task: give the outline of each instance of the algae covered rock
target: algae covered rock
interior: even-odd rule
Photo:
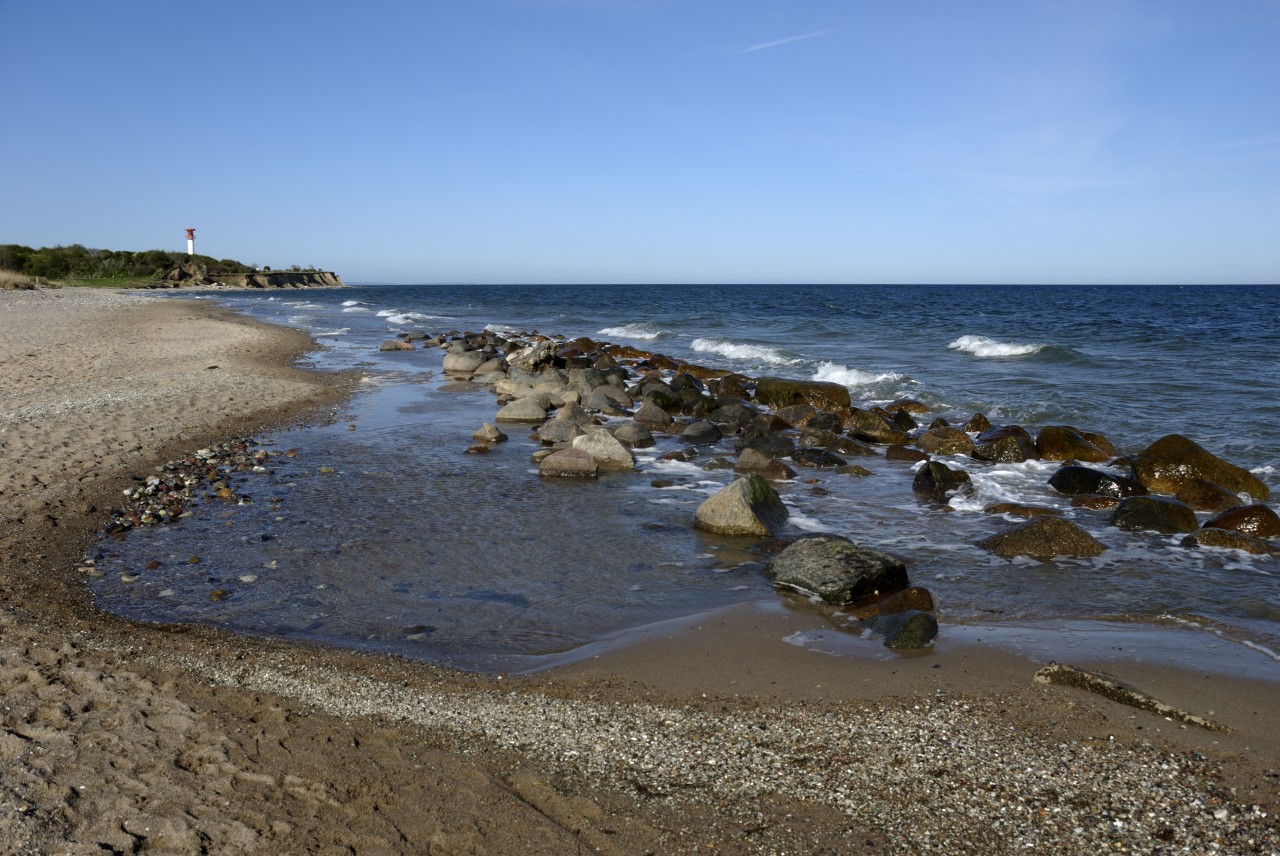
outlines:
[[[1059,517],[1046,515],[1037,517],[1008,531],[991,536],[979,542],[978,546],[1005,558],[1024,556],[1043,559],[1049,559],[1059,556],[1092,557],[1099,555],[1105,550],[1104,546],[1078,525]]]
[[[1135,479],[1152,492],[1173,495],[1194,479],[1202,479],[1218,485],[1234,493],[1246,493],[1255,500],[1264,502],[1269,499],[1270,490],[1261,480],[1247,470],[1227,462],[1209,452],[1185,436],[1174,434],[1159,439],[1140,453],[1132,462]]]
[[[1184,503],[1170,497],[1154,496],[1137,496],[1124,499],[1115,510],[1112,517],[1112,525],[1125,529],[1136,530],[1148,530],[1169,534],[1194,531],[1199,527],[1193,509]]]
[[[883,552],[860,547],[846,538],[825,535],[799,539],[783,550],[766,569],[766,574],[772,581],[774,586],[820,597],[825,602],[842,605],[867,597],[900,589],[909,584],[903,561]]]

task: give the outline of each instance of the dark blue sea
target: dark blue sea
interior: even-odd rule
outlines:
[[[660,461],[678,437],[638,453],[638,470],[587,483],[540,480],[529,458],[539,445],[519,426],[488,455],[465,455],[472,432],[497,411],[493,393],[443,378],[441,350],[379,353],[380,341],[405,331],[533,331],[628,344],[706,366],[843,383],[863,406],[910,396],[956,424],[981,411],[994,424],[1067,425],[1104,434],[1125,455],[1177,432],[1280,489],[1280,288],[1244,286],[983,286],[371,285],[334,291],[205,293],[198,295],[266,320],[307,330],[324,348],[305,359],[320,370],[360,370],[362,387],[333,424],[295,429],[260,438],[275,448],[298,450],[249,487],[253,505],[204,504],[187,520],[106,544],[94,595],[109,609],[144,620],[211,622],[237,629],[394,652],[472,669],[528,669],[591,642],[643,625],[743,601],[777,599],[760,572],[767,557],[751,543],[705,535],[691,527],[695,507],[733,475],[701,466],[710,455],[732,453],[731,438],[692,462]],[[781,489],[791,513],[787,534],[833,532],[906,558],[911,579],[933,591],[944,627],[1033,622],[1121,622],[1195,628],[1229,645],[1280,660],[1280,561],[1233,551],[1184,548],[1180,537],[1115,529],[1106,513],[1074,508],[1046,484],[1057,463],[989,464],[956,457],[945,461],[970,471],[977,493],[942,506],[919,501],[910,490],[914,466],[881,458],[857,459],[874,474],[862,479],[809,470]],[[1001,500],[1054,506],[1109,548],[1097,559],[1003,561],[974,543],[1022,521],[982,512]],[[125,584],[119,575],[153,562],[161,567]],[[196,570],[181,559],[200,554]]]

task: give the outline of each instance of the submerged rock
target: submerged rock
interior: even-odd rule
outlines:
[[[931,613],[915,610],[909,610],[901,613],[879,616],[871,619],[866,623],[873,631],[881,634],[884,638],[883,645],[896,650],[907,650],[925,648],[938,634],[938,624],[936,619]]]
[[[782,525],[790,514],[777,493],[765,478],[756,474],[748,474],[737,479],[703,502],[695,512],[695,527],[719,534],[738,535],[772,536]]]
[[[840,605],[905,587],[908,583],[905,565],[901,560],[882,552],[860,547],[843,537],[823,535],[799,539],[783,550],[766,569],[766,574],[777,587],[817,596],[825,602]]]
[[[1137,496],[1124,499],[1113,513],[1111,524],[1123,529],[1138,530],[1149,530],[1170,534],[1195,531],[1198,527],[1194,511],[1191,507],[1173,498],[1160,496]]]
[[[1233,530],[1214,528],[1203,528],[1185,537],[1180,544],[1186,547],[1205,547],[1240,550],[1257,555],[1280,556],[1280,546],[1269,541]]]
[[[1194,479],[1203,479],[1236,493],[1244,492],[1257,501],[1268,501],[1271,492],[1263,482],[1247,470],[1224,461],[1184,436],[1174,434],[1165,436],[1149,446],[1134,459],[1132,463],[1135,479],[1152,492],[1173,495]]]
[[[379,350],[384,352],[399,351],[410,351],[415,350],[414,345],[406,341],[398,339],[384,340],[379,346]]]
[[[1042,559],[1049,559],[1059,556],[1093,557],[1099,555],[1105,550],[1104,546],[1078,525],[1059,517],[1046,515],[1037,517],[1008,531],[991,536],[978,542],[978,546],[1004,558],[1026,556]]]
[[[818,448],[802,448],[797,450],[791,455],[791,459],[799,466],[809,468],[836,468],[847,464],[846,460],[824,449]]]

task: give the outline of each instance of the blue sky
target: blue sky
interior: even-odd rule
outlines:
[[[183,227],[196,226],[199,251],[254,264],[331,267],[353,282],[711,282],[1280,283],[1280,0],[865,1],[807,0],[429,0],[422,2],[35,3],[0,0],[0,30],[6,34],[0,243],[185,249]]]

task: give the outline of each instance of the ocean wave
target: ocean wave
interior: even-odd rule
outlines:
[[[891,372],[876,373],[863,371],[832,362],[821,362],[815,372],[813,380],[838,383],[851,388],[871,386],[878,384],[889,383],[899,384],[910,380],[907,376],[899,373]]]
[[[355,300],[346,300],[348,301],[343,301],[341,305],[344,307],[350,307],[363,305],[363,301]]]
[[[342,312],[347,313],[366,313],[374,311],[362,305],[346,305],[345,303]]]
[[[1004,343],[987,337],[974,335],[966,335],[958,338],[948,344],[947,348],[983,358],[993,358],[1027,356],[1040,352],[1046,346],[1039,344]]]
[[[397,325],[409,325],[427,321],[440,320],[445,317],[410,311],[402,312],[398,310],[379,310],[375,315],[386,319],[389,323]]]
[[[336,336],[349,334],[352,328],[346,327],[331,330],[319,330],[311,332],[313,336]]]
[[[616,337],[647,341],[657,339],[669,335],[664,331],[657,329],[650,325],[642,323],[633,323],[620,326],[608,327],[597,330],[597,335],[611,337]]]
[[[699,338],[691,342],[691,348],[697,353],[711,353],[729,359],[782,366],[800,364],[802,360],[794,355],[782,350],[765,346],[735,343],[721,339]]]

